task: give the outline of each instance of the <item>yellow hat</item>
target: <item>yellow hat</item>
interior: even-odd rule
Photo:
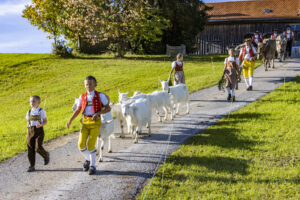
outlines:
[[[245,41],[246,42],[251,41],[251,38],[245,38],[244,42]]]

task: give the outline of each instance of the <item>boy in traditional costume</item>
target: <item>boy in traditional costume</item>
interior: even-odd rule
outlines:
[[[82,112],[81,126],[79,139],[78,143],[78,147],[85,159],[83,166],[83,171],[89,171],[90,176],[91,175],[96,173],[96,149],[95,145],[98,137],[101,125],[101,120],[100,115],[105,113],[110,112],[109,100],[105,94],[95,90],[97,83],[96,79],[92,76],[87,76],[84,82],[85,86],[87,92],[81,95],[78,102],[77,108],[74,112],[69,121],[67,122],[66,127],[69,128],[73,120]]]
[[[49,154],[42,146],[44,137],[44,132],[43,125],[44,127],[47,123],[47,119],[45,110],[39,107],[41,100],[40,96],[35,95],[30,97],[30,106],[33,108],[28,111],[26,115],[26,119],[28,120],[27,129],[27,139],[28,157],[30,165],[27,171],[27,172],[31,172],[35,171],[35,158],[36,152],[40,154],[44,159],[44,165],[48,164],[50,159]]]
[[[253,76],[255,61],[256,50],[251,44],[251,40],[250,38],[246,38],[245,41],[245,45],[241,48],[239,56],[239,63],[240,67],[242,64],[243,73],[245,81],[247,87],[247,91],[249,91],[253,89]],[[249,77],[249,81],[248,83],[248,79]]]
[[[238,81],[239,75],[239,69],[238,65],[239,61],[238,58],[234,57],[234,51],[233,49],[229,49],[228,51],[229,53],[229,57],[227,58],[225,58],[224,65],[225,63],[222,79],[225,75],[226,83],[226,85],[225,86],[227,90],[228,94],[227,100],[230,101],[230,100],[235,101],[235,88],[237,88]],[[232,94],[231,92],[232,90]]]
[[[172,68],[170,72],[168,80],[170,80],[172,74],[175,69],[174,76],[174,85],[177,85],[181,83],[181,84],[185,84],[185,75],[183,70],[184,66],[183,59],[183,55],[182,53],[178,53],[177,56],[177,61],[174,61],[172,64]]]

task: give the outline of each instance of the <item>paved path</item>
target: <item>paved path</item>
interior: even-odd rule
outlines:
[[[284,63],[276,63],[276,69],[265,72],[261,66],[255,70],[254,87],[254,91],[246,91],[244,82],[239,85],[240,89],[236,93],[237,101],[232,104],[225,101],[227,95],[223,92],[218,90],[216,86],[199,91],[190,95],[191,105],[191,113],[188,115],[179,115],[173,122],[153,123],[153,135],[150,137],[142,136],[138,144],[132,144],[132,140],[128,137],[124,139],[117,138],[113,143],[113,153],[104,153],[104,162],[97,165],[97,175],[91,176],[81,170],[83,159],[77,149],[77,133],[72,134],[52,141],[46,144],[46,149],[50,149],[51,161],[49,165],[44,166],[41,157],[37,156],[36,173],[27,173],[26,171],[28,164],[27,157],[25,153],[14,157],[4,162],[0,163],[0,199],[86,199],[134,199],[135,195],[139,192],[152,175],[157,164],[161,158],[161,154],[165,151],[167,139],[170,132],[172,132],[171,142],[167,153],[173,152],[181,144],[198,132],[222,118],[223,116],[244,106],[260,98],[281,85],[286,81],[290,81],[294,77],[300,74],[300,59],[289,60]]]

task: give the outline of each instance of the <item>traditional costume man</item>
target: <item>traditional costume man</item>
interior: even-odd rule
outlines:
[[[255,57],[256,51],[255,47],[252,46],[250,42],[251,40],[252,39],[249,38],[245,39],[245,46],[242,47],[244,48],[241,48],[239,56],[239,62],[243,69],[243,73],[245,81],[247,87],[247,91],[252,90],[253,88],[253,76],[255,61]],[[249,77],[249,82],[248,80]]]

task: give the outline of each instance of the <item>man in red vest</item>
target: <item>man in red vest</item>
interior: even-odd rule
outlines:
[[[245,46],[242,47],[240,51],[239,60],[239,66],[241,66],[242,64],[244,79],[247,87],[247,91],[249,91],[253,89],[253,76],[255,61],[255,57],[256,51],[255,47],[252,46],[251,42],[251,38],[246,38],[245,41]],[[249,78],[249,83],[248,81]]]
[[[290,26],[288,25],[286,28],[286,29],[283,34],[287,39],[286,54],[287,54],[286,58],[287,56],[291,57],[292,44],[294,39],[294,32],[292,31]]]
[[[252,42],[255,47],[257,47],[257,44],[260,42],[262,42],[262,37],[259,32],[260,31],[256,31],[253,36],[252,38]]]
[[[79,149],[85,158],[85,161],[83,167],[83,171],[89,171],[90,176],[91,175],[96,173],[96,164],[95,166],[96,158],[96,149],[95,145],[100,131],[101,123],[100,115],[105,113],[110,112],[109,100],[104,93],[97,92],[95,89],[97,85],[96,79],[92,76],[87,76],[84,82],[86,90],[86,92],[79,97],[79,101],[77,107],[70,119],[67,123],[66,127],[69,128],[73,120],[82,112],[81,126],[79,139],[78,144]]]
[[[274,29],[272,36],[271,34],[271,39],[276,39],[278,35],[278,29]]]

